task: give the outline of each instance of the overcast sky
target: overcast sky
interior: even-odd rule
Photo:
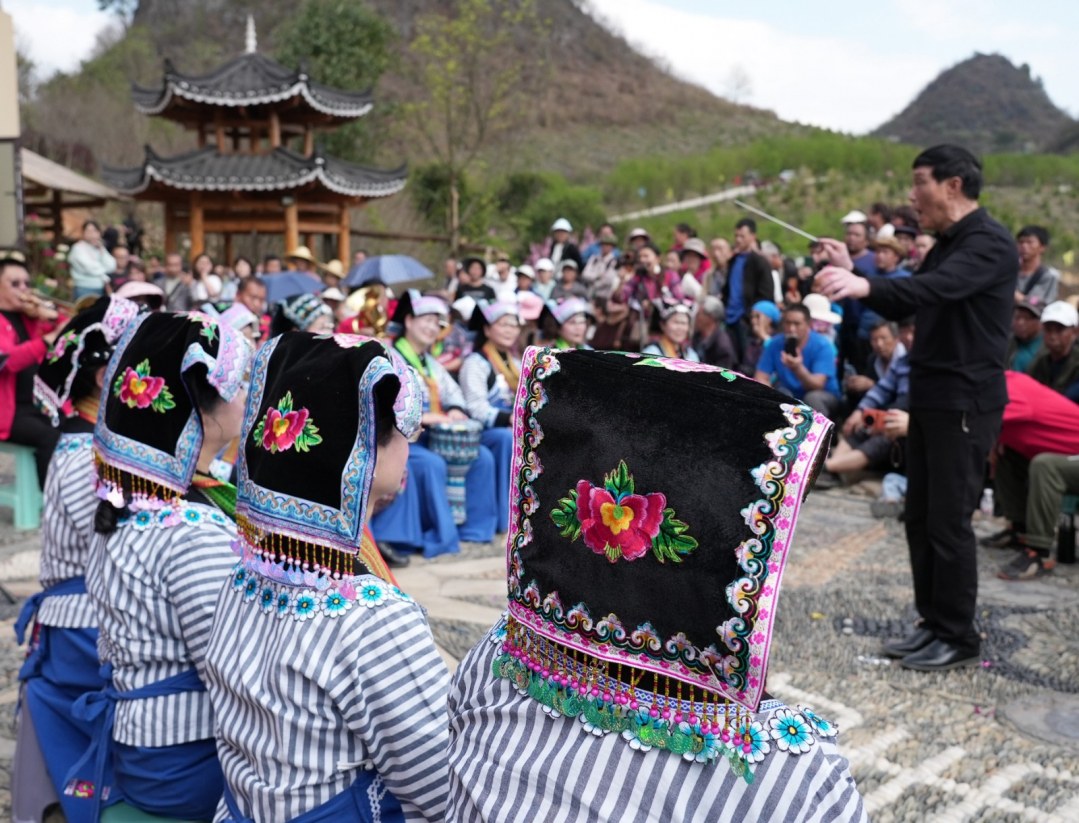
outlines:
[[[844,0],[771,0],[756,3],[721,0],[590,0],[593,11],[637,46],[666,63],[674,72],[724,96],[739,87],[745,102],[775,111],[783,118],[855,133],[867,132],[900,111],[941,70],[978,52],[1000,52],[1017,64],[1028,62],[1056,104],[1073,114],[1079,114],[1079,73],[1075,66],[1075,48],[1079,40],[1079,0],[882,0],[855,2]],[[75,68],[94,46],[97,34],[110,20],[98,10],[97,0],[0,0],[0,6],[13,15],[19,40],[38,65],[40,75]],[[733,82],[736,77],[748,78],[748,84]]]

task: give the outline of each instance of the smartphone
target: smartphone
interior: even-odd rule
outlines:
[[[798,338],[794,336],[786,336],[784,344],[784,353],[792,357],[797,355],[798,351]]]

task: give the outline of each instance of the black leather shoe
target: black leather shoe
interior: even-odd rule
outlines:
[[[387,565],[392,568],[402,568],[408,566],[411,558],[408,556],[399,552],[386,542],[380,542],[377,545],[380,552]]]
[[[882,646],[882,654],[887,657],[894,658],[903,658],[924,648],[934,641],[935,637],[929,628],[916,628],[914,632],[902,640],[886,642]]]
[[[964,667],[977,666],[980,662],[980,654],[976,651],[959,649],[941,640],[936,639],[924,648],[905,657],[901,660],[899,665],[905,668],[923,672],[945,671]]]

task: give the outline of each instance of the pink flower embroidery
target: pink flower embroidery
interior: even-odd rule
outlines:
[[[130,408],[150,408],[156,412],[163,413],[175,407],[174,399],[163,378],[151,376],[149,361],[145,359],[134,368],[128,367],[114,382],[113,393],[123,403]]]
[[[573,540],[582,535],[586,546],[614,563],[623,558],[628,561],[636,560],[651,550],[660,562],[679,562],[698,547],[698,541],[686,534],[689,527],[677,519],[673,510],[666,508],[667,498],[662,492],[644,495],[635,493],[633,476],[629,472],[625,462],[621,461],[616,469],[606,476],[602,487],[596,487],[586,480],[579,481],[576,488],[551,513],[551,517],[563,536]]]
[[[299,451],[305,452],[322,441],[317,428],[309,418],[309,411],[304,408],[294,410],[291,392],[287,392],[275,408],[270,408],[253,433],[255,442],[272,453],[286,451],[294,447]]]

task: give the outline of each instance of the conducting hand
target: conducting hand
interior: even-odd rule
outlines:
[[[843,298],[850,297],[857,299],[867,297],[870,292],[870,284],[867,279],[859,276],[850,271],[834,266],[828,266],[818,273],[815,283],[818,290],[833,302],[837,302]]]
[[[835,239],[822,237],[818,239],[824,251],[827,258],[833,266],[853,271],[854,265],[848,249],[845,243]]]

